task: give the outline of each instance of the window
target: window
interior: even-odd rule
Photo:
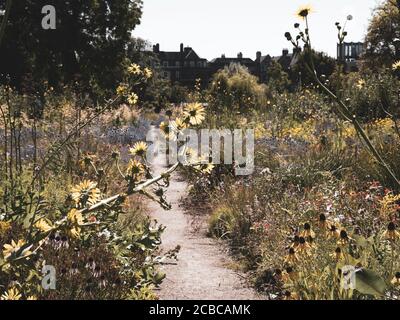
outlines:
[[[178,61],[176,61],[175,64],[176,67],[180,67],[180,62]]]
[[[201,61],[198,62],[198,67],[201,67],[199,68],[203,67],[203,62]]]
[[[195,67],[195,61],[190,61],[190,67]]]
[[[178,71],[176,71],[175,75],[175,79],[179,79],[180,77],[180,72]]]
[[[168,67],[168,61],[164,61],[163,63],[163,67]]]
[[[166,79],[170,79],[170,73],[168,72],[163,72],[163,78]]]

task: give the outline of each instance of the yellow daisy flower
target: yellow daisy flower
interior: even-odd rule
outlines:
[[[176,118],[175,121],[172,121],[171,124],[172,129],[177,132],[181,131],[187,128],[187,124],[184,120],[180,118]]]
[[[329,256],[334,259],[337,262],[342,261],[344,258],[344,254],[341,248],[339,247],[337,247],[334,253]]]
[[[141,74],[141,70],[140,66],[134,63],[132,63],[128,68],[128,73],[131,74],[135,75],[139,75]]]
[[[400,272],[397,272],[394,277],[391,281],[391,284],[398,287],[399,285],[400,287]]]
[[[38,300],[36,296],[30,295],[32,296],[28,296],[27,299],[28,300]]]
[[[146,67],[145,69],[144,67],[143,74],[146,79],[150,79],[153,75],[153,74],[152,70]]]
[[[388,226],[386,231],[383,233],[383,237],[387,240],[394,241],[398,240],[400,237],[400,233],[396,230],[396,226],[395,223],[391,222],[390,222]]]
[[[184,113],[185,121],[193,125],[198,125],[202,123],[202,122],[205,118],[205,110],[202,104],[198,103],[189,103],[184,110]]]
[[[20,300],[22,296],[17,288],[10,288],[9,290],[2,295],[0,299],[3,300]]]
[[[87,180],[86,180],[72,188],[71,193],[72,198],[78,206],[78,204],[83,204],[83,205],[87,204],[92,205],[96,203],[100,200],[101,196],[101,192],[100,191],[97,187],[97,183]]]
[[[299,259],[294,248],[289,248],[289,252],[284,261],[287,264],[291,265],[295,265],[299,260]]]
[[[394,62],[392,66],[392,69],[395,71],[400,70],[400,60],[395,62]]]
[[[304,229],[301,233],[300,236],[301,236],[307,239],[311,238],[315,238],[315,232],[311,229],[311,225],[309,223],[305,223],[304,225]]]
[[[76,209],[72,209],[67,215],[67,220],[72,223],[70,224],[77,225],[82,225],[83,223],[83,217],[80,211]]]
[[[52,228],[52,227],[45,219],[41,219],[35,223],[35,228],[43,232],[47,232],[51,230]]]
[[[144,167],[142,163],[134,159],[132,161],[131,159],[128,165],[126,173],[128,177],[132,178],[137,181],[141,180],[142,177],[144,173]]]
[[[118,96],[123,96],[127,95],[128,91],[128,86],[124,84],[122,84],[117,87],[116,92]]]
[[[15,254],[21,250],[21,248],[27,243],[23,240],[18,240],[18,242],[15,242],[13,239],[10,244],[4,244],[3,249],[3,255],[5,260],[6,260],[14,254]],[[21,252],[19,256],[24,257],[30,254],[31,252],[29,250],[31,246],[27,248],[26,248]]]
[[[129,95],[127,99],[128,103],[133,106],[134,105],[136,105],[139,99],[140,98],[136,95],[138,94],[132,93],[130,94]]]
[[[144,142],[137,142],[134,146],[133,148],[130,148],[129,153],[133,156],[141,156],[141,157],[145,155],[148,148],[147,144]]]

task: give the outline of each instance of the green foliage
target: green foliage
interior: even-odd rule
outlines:
[[[221,110],[226,109],[238,112],[247,112],[253,109],[266,107],[269,94],[268,88],[264,85],[258,83],[257,77],[251,75],[245,67],[235,64],[231,64],[230,66],[216,73],[213,78],[208,91],[209,95],[208,99],[211,108],[215,110]]]

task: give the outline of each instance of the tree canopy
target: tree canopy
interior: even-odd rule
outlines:
[[[95,85],[105,88],[112,88],[120,78],[122,62],[126,55],[127,45],[131,38],[131,32],[140,21],[142,10],[142,0],[76,0],[72,1],[58,0],[33,0],[17,1],[13,0],[12,6],[3,42],[0,51],[0,72],[3,76],[1,82],[8,81],[18,88],[24,88],[34,84],[46,82],[56,88],[74,81],[78,81],[89,86]],[[53,5],[56,10],[56,30],[46,30],[42,28],[42,20],[45,16],[41,10],[46,5]],[[4,10],[6,1],[2,0],[0,4],[0,10]],[[7,74],[9,80],[5,79]]]

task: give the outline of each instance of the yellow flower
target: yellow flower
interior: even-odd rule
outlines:
[[[205,110],[202,104],[198,103],[191,103],[186,106],[184,113],[185,121],[193,125],[198,125],[202,123],[202,122],[205,118]]]
[[[150,70],[150,69],[146,67],[145,69],[144,67],[143,74],[146,79],[150,79],[151,78],[153,74],[152,70]]]
[[[305,5],[303,6],[302,6],[297,10],[296,15],[301,18],[304,19],[311,13],[313,12],[313,7],[312,9],[311,5]]]
[[[142,163],[136,160],[130,160],[130,161],[127,168],[127,176],[134,179],[134,180],[139,181],[142,177],[144,173],[144,167]]]
[[[140,66],[134,63],[132,63],[128,68],[128,73],[131,74],[136,75],[140,75],[141,73],[141,71]]]
[[[395,62],[394,62],[392,66],[392,69],[395,71],[400,70],[400,60]]]
[[[11,244],[5,244],[3,247],[3,255],[5,260],[6,260],[14,254],[18,253],[25,244],[26,244],[24,240],[18,240],[18,242],[16,242],[13,240],[12,239]],[[31,246],[27,248],[26,248],[21,252],[19,256],[22,257],[24,257],[30,254],[31,253],[29,250]]]
[[[137,142],[134,146],[133,148],[130,148],[129,153],[134,156],[143,156],[145,155],[148,148],[147,144],[144,142]]]
[[[342,261],[344,258],[344,254],[341,248],[339,247],[337,247],[334,253],[330,255],[336,262]]]
[[[100,200],[101,196],[101,192],[100,191],[97,187],[97,183],[87,180],[86,180],[72,188],[71,193],[72,198],[78,206],[78,204],[85,205],[87,202],[87,204],[92,205],[96,203]]]
[[[1,296],[1,300],[20,300],[22,296],[17,288],[11,288]]]
[[[176,118],[174,122],[173,120],[171,123],[171,127],[174,131],[178,132],[183,130],[187,128],[187,124],[184,120],[180,118]]]
[[[299,259],[294,248],[289,248],[289,252],[285,259],[284,263],[291,265],[295,265],[299,260]]]
[[[117,87],[116,92],[118,96],[125,96],[128,92],[128,86],[124,84],[122,84]]]
[[[282,274],[282,281],[285,283],[297,281],[299,277],[298,272],[294,271],[294,269],[290,266],[286,268],[286,269]]]
[[[311,229],[311,225],[309,223],[305,223],[304,225],[304,229],[301,233],[300,236],[304,237],[304,238],[308,239],[313,238],[311,239],[315,238],[315,234],[313,230]]]
[[[341,230],[339,235],[340,237],[338,241],[337,242],[338,246],[345,246],[349,243],[350,239],[350,237],[349,237],[347,232],[345,230]]]
[[[340,237],[340,233],[338,229],[335,224],[331,223],[328,226],[328,238],[331,239],[338,239]]]
[[[76,209],[72,209],[67,215],[67,220],[73,224],[74,225],[82,225],[83,223],[83,217],[80,211]]]
[[[384,232],[383,237],[387,240],[391,241],[395,241],[399,239],[400,238],[400,234],[396,229],[396,225],[392,222],[390,222],[388,226],[386,231]]]
[[[75,228],[71,228],[69,231],[69,234],[71,237],[76,239],[79,238],[81,232],[81,228],[77,227],[73,227]]]
[[[139,97],[134,93],[130,93],[127,99],[127,100],[130,105],[136,105],[139,99]]]
[[[9,222],[5,221],[0,221],[0,236],[4,236],[11,228],[11,224]]]
[[[41,231],[43,232],[47,232],[51,230],[52,228],[52,227],[45,219],[41,219],[35,223],[35,227]]]
[[[285,291],[284,296],[284,300],[299,300],[299,297],[297,293],[288,291]]]
[[[391,281],[391,284],[395,286],[400,286],[400,272],[397,272],[394,277]]]
[[[302,255],[306,255],[309,256],[311,255],[311,251],[312,247],[311,246],[306,240],[304,237],[300,237],[299,240],[299,244],[297,248],[297,252]]]
[[[36,296],[30,295],[32,296],[28,296],[27,299],[28,300],[38,300]]]
[[[365,80],[361,79],[359,79],[356,86],[357,86],[358,89],[362,89],[365,85],[366,84]]]

